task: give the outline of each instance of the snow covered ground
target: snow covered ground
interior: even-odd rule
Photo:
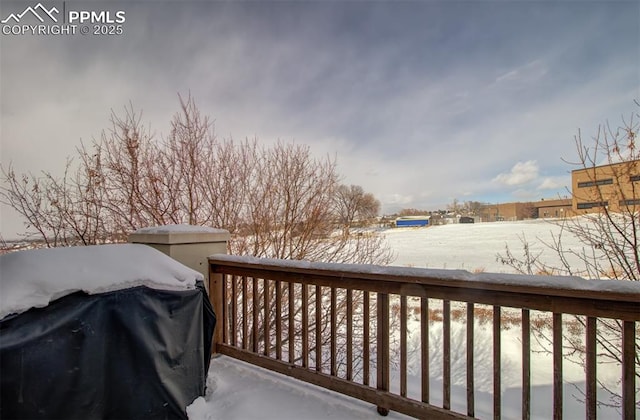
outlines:
[[[191,420],[237,419],[350,419],[378,417],[374,406],[225,357],[213,358],[209,374],[207,395],[194,401],[187,411]],[[552,263],[555,256],[540,241],[551,241],[551,232],[558,233],[559,227],[547,221],[534,221],[435,226],[427,228],[406,228],[385,230],[384,235],[398,256],[393,265],[432,268],[465,269],[471,271],[479,269],[489,272],[512,272],[509,268],[496,261],[496,253],[503,253],[507,243],[514,252],[522,250],[520,236],[531,242],[534,250],[543,251],[546,259]],[[521,348],[519,327],[511,327],[502,331],[503,418],[520,418]],[[492,418],[492,395],[491,332],[489,326],[477,325],[475,336],[476,416],[482,418]],[[552,363],[549,354],[532,353],[532,419],[552,418]],[[465,337],[464,326],[454,322],[452,328],[452,409],[465,413]],[[581,367],[565,362],[563,370],[566,383],[565,387],[564,416],[570,419],[585,418],[584,404],[579,401],[579,389],[584,387],[584,373]],[[441,330],[436,323],[430,330],[431,363],[430,361],[432,404],[441,404],[442,370],[442,355],[438,353]],[[409,358],[409,395],[415,397],[419,391],[419,364]],[[598,418],[619,418],[620,414],[613,409],[602,407]],[[574,238],[565,237],[565,247],[580,247],[579,242]],[[619,370],[609,367],[610,372],[599,372],[614,381]],[[398,375],[392,375],[392,388],[397,387]],[[391,413],[388,418],[405,418],[397,413]]]
[[[403,228],[386,230],[384,233],[391,248],[398,254],[393,265],[432,268],[464,269],[469,271],[482,270],[489,272],[514,272],[511,268],[495,260],[498,253],[505,254],[506,244],[516,256],[521,256],[523,248],[520,237],[529,242],[532,253],[542,252],[542,259],[552,265],[560,265],[560,261],[553,251],[547,248],[544,243],[552,243],[553,235],[557,237],[560,232],[560,226],[549,220],[540,219],[527,221],[440,225],[427,228]],[[578,239],[565,232],[562,238],[565,249],[579,250],[583,247]],[[572,260],[571,264],[578,264],[578,260]]]

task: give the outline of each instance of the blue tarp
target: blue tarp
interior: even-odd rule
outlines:
[[[396,226],[399,227],[412,227],[427,226],[430,220],[426,219],[398,219],[400,220],[396,220]]]

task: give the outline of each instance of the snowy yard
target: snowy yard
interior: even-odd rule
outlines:
[[[506,244],[516,256],[521,255],[523,247],[520,238],[525,238],[530,244],[532,253],[542,252],[542,259],[553,265],[560,265],[558,258],[544,243],[551,243],[554,234],[557,238],[561,228],[552,221],[539,219],[530,221],[503,222],[468,224],[457,224],[433,226],[428,228],[411,228],[389,229],[384,232],[391,247],[398,256],[392,265],[426,268],[464,269],[469,271],[482,270],[489,272],[513,272],[512,268],[501,264],[496,259],[497,253],[504,254]],[[580,250],[583,246],[576,238],[565,232],[562,239],[566,249]],[[579,264],[575,259],[572,263]]]
[[[207,396],[196,400],[187,410],[190,420],[219,419],[274,419],[377,418],[375,407],[226,357],[213,358],[209,374]],[[503,253],[507,243],[517,255],[521,249],[520,237],[525,237],[553,263],[554,253],[545,249],[541,241],[551,241],[551,232],[558,233],[559,227],[545,221],[526,221],[395,229],[383,232],[397,255],[394,265],[422,268],[439,268],[477,270],[488,272],[512,272],[509,268],[496,261],[496,253]],[[521,418],[521,333],[518,324],[502,330],[502,418]],[[476,418],[492,418],[492,389],[491,326],[477,324],[475,330],[475,354]],[[531,396],[532,418],[543,419],[552,417],[552,360],[549,354],[533,351],[532,356]],[[466,384],[465,379],[465,324],[452,322],[452,409],[465,413]],[[580,389],[584,389],[584,372],[582,367],[568,362],[563,364],[564,384],[564,418],[575,419],[585,418],[584,403],[580,401]],[[441,324],[435,323],[430,330],[430,346],[431,404],[440,405],[442,401],[442,375]],[[419,360],[417,355],[409,354],[408,392],[410,397],[417,397],[420,391]],[[613,386],[620,373],[619,367],[607,366],[599,368],[598,375]],[[619,418],[620,414],[614,409],[602,407],[598,414],[599,418]],[[409,342],[416,348],[419,335],[413,333],[410,322]],[[579,242],[573,238],[565,237],[565,247],[580,247]],[[399,381],[398,374],[391,372],[391,388],[397,390]],[[391,412],[389,418],[405,418],[400,414]]]

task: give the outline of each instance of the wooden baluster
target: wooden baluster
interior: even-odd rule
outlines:
[[[335,287],[332,287],[330,291],[330,372],[331,376],[337,376],[337,365],[336,350],[337,338],[336,334],[337,324],[337,291]]]
[[[400,298],[400,396],[407,397],[407,297],[403,294]]]
[[[259,298],[258,279],[254,277],[252,279],[253,292],[252,301],[252,316],[253,320],[252,331],[253,340],[252,347],[252,351],[256,354],[258,351],[259,331],[258,327],[259,321]]]
[[[321,333],[322,299],[322,295],[321,286],[316,286],[315,289],[315,327],[315,345],[316,367],[316,371],[321,372],[322,370],[322,337]]]
[[[237,293],[237,284],[238,280],[237,276],[231,276],[231,285],[232,283],[231,296],[231,340],[230,344],[235,347],[237,346],[237,301],[238,297]]]
[[[363,291],[363,385],[370,385],[370,295],[368,291]]]
[[[276,279],[275,284],[275,332],[276,338],[275,343],[276,349],[276,359],[281,361],[282,357],[282,297],[281,299],[282,288],[281,281]]]
[[[377,372],[377,389],[385,392],[389,390],[389,295],[384,293],[377,293],[377,300],[377,364],[376,368]],[[377,409],[378,413],[386,416],[390,410],[386,407],[378,406]]]
[[[288,287],[288,319],[289,317],[288,326],[288,348],[289,358],[288,356],[289,363],[294,363],[295,359],[295,285],[293,282],[289,282]]]
[[[303,283],[301,286],[302,288],[302,310],[301,308],[302,314],[302,366],[306,368],[308,367],[309,353],[309,318],[308,309],[309,311],[308,302],[308,285]]]
[[[622,346],[623,350],[622,359],[622,415],[624,419],[635,420],[637,414],[635,400],[636,393],[635,384],[636,379],[635,370],[635,359],[637,356],[635,350],[636,343],[635,340],[635,323],[632,321],[623,321],[623,327]]]
[[[523,420],[530,420],[531,406],[530,400],[531,396],[531,365],[530,360],[531,356],[530,333],[530,311],[527,309],[522,309],[522,359],[522,401],[521,416]]]
[[[270,297],[270,288],[269,283],[271,282],[267,279],[263,279],[263,318],[264,348],[263,353],[266,357],[270,355],[271,340],[270,337]]]
[[[242,331],[243,349],[248,351],[249,347],[248,321],[248,281],[246,276],[242,276]]]
[[[353,311],[353,291],[350,289],[346,289],[346,316],[347,330],[346,345],[347,349],[346,378],[350,382],[353,378]]]
[[[450,307],[450,300],[444,300],[443,303],[443,408],[450,411],[451,387],[451,330]]]
[[[421,398],[423,403],[429,403],[430,397],[430,391],[429,382],[430,378],[429,371],[429,311],[428,298],[423,297],[421,300],[421,312],[420,316],[421,334],[421,381]]]
[[[467,303],[467,314],[466,345],[466,369],[467,391],[467,414],[470,418],[475,416],[474,367],[474,326],[475,322],[474,311],[474,303]]]
[[[562,313],[553,313],[553,394],[553,415],[554,419],[562,419],[563,415],[563,380],[562,363],[563,359],[562,342]]]
[[[494,419],[501,419],[501,306],[493,306],[493,394],[493,415]]]

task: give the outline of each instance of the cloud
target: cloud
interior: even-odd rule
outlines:
[[[533,160],[530,160],[525,162],[517,162],[508,173],[502,173],[496,176],[493,181],[509,186],[516,186],[525,184],[530,182],[537,178],[539,173],[539,167],[537,161]]]
[[[537,59],[535,60],[503,74],[497,77],[495,81],[495,84],[510,82],[524,83],[533,83],[544,77],[548,73],[548,69],[541,60]]]
[[[566,179],[562,179],[553,177],[555,178],[544,178],[541,184],[537,188],[537,190],[555,190],[563,188],[568,186]]]

